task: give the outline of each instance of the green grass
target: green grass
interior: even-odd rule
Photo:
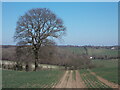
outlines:
[[[90,56],[94,55],[97,56],[102,56],[107,55],[108,57],[111,56],[113,57],[118,56],[118,50],[114,50],[102,48],[97,49],[93,48],[87,48],[88,54]],[[82,47],[60,47],[63,48],[65,50],[67,50],[73,53],[78,54],[85,54],[86,53],[84,48]]]
[[[62,49],[67,50],[73,53],[77,54],[81,54],[85,53],[85,51],[83,47],[79,48],[81,47],[61,47]]]
[[[113,56],[114,57],[118,55],[118,50],[105,49],[103,48],[98,49],[88,48],[88,53],[91,57],[92,55],[101,56],[105,55],[109,56]]]
[[[120,81],[118,82],[118,60],[95,60],[91,61],[98,67],[92,69],[92,71],[96,73],[98,75],[108,80],[109,81],[116,83],[118,83],[120,84]]]
[[[102,82],[97,79],[94,75],[90,74],[90,72],[88,70],[84,69],[85,70],[80,70],[80,73],[81,77],[85,84],[87,88],[110,88],[110,87],[106,85]]]
[[[3,70],[2,73],[3,79],[2,77],[2,82],[3,88],[37,88],[52,87],[53,84],[57,83],[64,72],[65,71],[53,70],[43,70],[35,72],[31,72],[19,71],[13,71]]]

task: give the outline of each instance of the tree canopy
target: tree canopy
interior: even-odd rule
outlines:
[[[49,44],[54,44],[53,40],[50,40],[50,37],[58,38],[62,36],[64,33],[65,35],[66,27],[64,25],[62,20],[56,16],[53,12],[46,8],[35,8],[37,9],[32,9],[27,12],[22,16],[18,19],[17,23],[16,30],[14,38],[17,42],[17,45],[31,45],[33,49],[35,57],[35,65],[38,59],[38,53],[41,46]]]

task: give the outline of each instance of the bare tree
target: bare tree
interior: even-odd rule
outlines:
[[[17,23],[16,31],[14,37],[14,38],[18,43],[16,44],[21,45],[31,45],[32,47],[33,53],[34,51],[35,61],[35,72],[38,66],[38,54],[40,50],[41,46],[45,45],[49,40],[50,42],[50,37],[58,38],[59,37],[65,33],[66,29],[64,25],[62,20],[59,18],[52,12],[48,9],[44,8],[38,8],[36,9],[32,9],[25,13],[25,15],[21,16],[19,19]]]

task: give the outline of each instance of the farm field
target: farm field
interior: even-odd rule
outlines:
[[[90,71],[86,69],[81,69],[83,70],[78,71],[80,70],[67,70],[63,76],[60,81],[55,87],[56,88],[107,88],[111,89],[114,88],[118,88],[118,86],[114,87],[109,85],[110,84],[106,84],[106,82],[102,81],[97,78],[98,77],[92,74],[91,73]]]
[[[92,69],[92,71],[96,73],[98,75],[104,78],[109,81],[114,82],[112,83],[119,83],[120,85],[120,81],[118,82],[118,60],[95,60],[91,61],[98,67]]]
[[[117,56],[118,54],[118,50],[114,50],[102,48],[98,49],[88,48],[88,54],[91,55],[102,55],[113,56]]]
[[[53,86],[57,83],[64,72],[65,71],[51,70],[43,70],[35,72],[31,72],[17,71],[13,71],[3,70],[2,73],[2,77],[3,75],[2,80],[3,78],[2,82],[3,88],[49,88]]]
[[[87,88],[111,88],[108,86],[104,83],[98,80],[94,75],[90,74],[90,72],[89,71],[85,69],[86,70],[80,70],[80,74],[82,79],[83,80],[85,85],[86,85]]]
[[[114,88],[118,88],[117,81],[118,83],[118,60],[93,60],[92,62],[98,66],[98,67],[91,70],[87,69],[89,70],[85,69],[81,69],[79,72],[79,74],[75,71],[66,71],[65,75],[63,77],[62,82],[58,85],[59,89],[60,87],[65,88],[110,88],[108,89],[112,88],[110,89]],[[97,75],[92,74],[95,72]],[[72,76],[72,81],[71,79]],[[78,78],[75,78],[76,77]]]
[[[120,79],[119,81],[120,76],[118,75],[120,72],[118,63],[120,58],[120,46],[118,40],[118,29],[117,31],[118,16],[117,15],[119,4],[118,2],[91,2],[45,2],[42,3],[36,2],[31,3],[31,0],[26,3],[20,1],[18,2],[9,2],[6,0],[6,2],[3,1],[1,6],[2,18],[3,34],[1,38],[0,53],[0,67],[1,73],[0,77],[1,81],[0,86],[3,89],[10,89],[8,88],[17,89],[35,89],[46,90],[48,89],[53,90],[57,89],[64,90],[69,89],[74,90],[75,87],[79,90],[89,89],[94,90],[100,90],[104,89],[115,90],[120,90]]]
[[[85,49],[82,47],[59,47],[61,48],[69,51],[77,54],[81,54],[85,53]]]
[[[99,76],[104,79],[114,83],[117,84],[119,83],[120,85],[120,82],[118,82],[118,60],[110,60],[112,59],[106,60],[100,60],[94,59],[96,60],[92,60],[92,62],[96,67],[90,70],[84,69],[79,70],[75,70],[59,71],[59,69],[65,69],[65,67],[63,66],[51,65],[45,64],[41,64],[39,65],[43,68],[41,71],[33,72],[34,71],[29,72],[21,71],[3,70],[3,83],[2,81],[3,88],[13,88],[11,87],[18,88],[113,88],[111,87],[105,83],[101,81],[96,77]],[[110,55],[112,56],[117,55],[117,50],[102,49],[98,49],[88,48],[88,52],[89,56],[94,55]],[[80,55],[81,54],[85,53],[85,49],[84,48],[74,47],[63,47],[61,48],[65,48],[66,52],[67,50],[69,51]],[[97,76],[94,75],[89,72],[91,71],[96,74]],[[4,60],[3,63],[9,62],[10,61]],[[32,62],[32,66],[34,69],[34,65]],[[12,62],[11,60],[10,62]]]
[[[94,55],[98,56],[105,55],[114,57],[118,55],[118,50],[114,50],[102,48],[97,49],[93,48],[87,48],[88,55],[90,56]],[[85,53],[85,49],[82,47],[62,47],[62,48],[77,54],[84,54]]]
[[[91,74],[89,70],[85,69],[80,69],[82,70],[68,70],[64,71],[56,70],[43,70],[35,72],[31,72],[17,71],[13,71],[3,70],[3,88],[14,88],[12,87],[17,88],[113,88],[109,86],[105,83],[99,80],[96,76]],[[29,78],[28,76],[29,74]]]
[[[86,87],[82,81],[79,73],[78,70],[67,70],[61,79],[55,87],[56,88],[86,88]]]

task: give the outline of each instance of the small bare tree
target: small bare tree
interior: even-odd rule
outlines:
[[[63,21],[59,18],[52,12],[48,9],[44,8],[39,8],[35,9],[32,9],[25,13],[25,15],[21,16],[19,19],[17,23],[16,31],[14,37],[15,41],[19,42],[16,44],[21,45],[31,45],[32,47],[33,53],[34,51],[35,61],[35,72],[38,66],[38,54],[40,50],[41,46],[45,45],[49,40],[50,42],[50,38],[48,37],[53,37],[57,38],[64,34],[66,30],[65,25],[64,27]]]

